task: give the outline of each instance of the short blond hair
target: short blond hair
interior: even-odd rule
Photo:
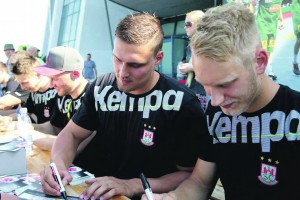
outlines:
[[[35,73],[33,69],[41,64],[34,58],[35,57],[30,56],[28,52],[24,51],[18,51],[14,53],[13,53],[11,57],[10,58],[10,68],[11,72],[15,75],[19,75],[23,74],[30,75]]]
[[[204,12],[200,10],[195,10],[190,12],[189,12],[185,15],[188,17],[192,20],[192,23],[197,24],[200,20],[204,14]]]
[[[250,11],[250,10],[241,4],[237,3],[230,3],[224,5],[209,9],[201,19],[198,24],[197,28],[191,38],[191,46],[193,55],[198,56],[204,56],[220,62],[228,61],[231,56],[238,58],[244,65],[248,67],[252,65],[256,50],[260,45],[260,38],[254,16]]]

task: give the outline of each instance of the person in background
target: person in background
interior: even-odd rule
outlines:
[[[299,52],[300,44],[300,8],[300,1],[298,0],[292,0],[292,7],[291,5],[292,11],[292,15],[294,30],[296,37],[296,41],[294,47],[294,55],[293,66],[293,70],[294,74],[299,75],[300,75],[299,67],[298,66],[297,57]]]
[[[38,49],[36,47],[32,46],[28,46],[27,45],[26,50],[30,56],[31,56],[38,60],[38,62],[42,65],[46,64],[45,63],[38,55]]]
[[[268,53],[269,59],[267,70],[266,70],[268,75],[274,80],[278,79],[277,78],[277,77],[273,71],[273,54],[272,54],[275,47],[276,38],[277,34],[277,29],[279,28],[280,30],[284,29],[284,20],[281,8],[281,5],[283,0],[259,0],[258,3],[258,12],[256,18],[256,22],[260,33],[262,46]],[[278,19],[279,21],[279,26],[278,23]]]
[[[7,58],[6,66],[7,68],[8,73],[11,77],[11,73],[9,69],[9,63],[10,65],[9,61],[11,55],[13,55],[11,54],[15,52],[15,48],[14,48],[13,44],[5,44],[4,47],[4,51]]]
[[[191,58],[190,57],[190,53],[187,53],[187,61],[189,61],[178,66],[180,73],[187,76],[186,80],[186,84],[190,89],[194,91],[200,102],[202,106],[203,110],[205,110],[207,105],[207,100],[206,93],[203,86],[194,79],[195,76]],[[195,10],[186,14],[185,23],[185,30],[188,37],[190,38],[192,35],[197,26],[198,21],[200,20],[204,13],[200,10]],[[188,47],[188,52],[190,52],[190,47]]]
[[[67,169],[73,163],[89,171],[98,177],[85,182],[90,186],[80,195],[80,199],[109,199],[116,195],[124,195],[134,199],[139,199],[144,190],[138,174],[142,172],[146,174],[153,190],[157,192],[165,192],[176,188],[182,181],[188,177],[197,159],[198,143],[201,139],[195,130],[208,133],[202,109],[198,99],[186,86],[181,84],[176,80],[159,73],[155,69],[161,62],[164,55],[162,51],[163,33],[159,20],[155,16],[145,13],[129,14],[117,25],[114,42],[113,57],[114,72],[100,76],[89,87],[80,107],[68,124],[59,134],[51,151],[51,161],[55,162],[64,184],[69,183],[72,179]],[[41,174],[41,179],[44,192],[53,195],[59,195],[58,185],[54,179],[50,168],[46,168]],[[74,161],[75,151],[82,140],[88,137],[95,130],[97,131],[95,136],[82,152]]]
[[[49,121],[52,114],[53,114],[56,103],[56,92],[55,88],[51,87],[50,78],[46,76],[38,75],[34,70],[34,68],[42,64],[32,56],[31,56],[25,51],[20,52],[16,52],[11,55],[10,64],[10,69],[15,78],[17,82],[21,85],[22,89],[29,91],[30,93],[29,97],[24,105],[28,109],[28,113],[30,114],[32,119],[36,119],[34,122],[40,124]]]
[[[0,82],[3,86],[2,91],[2,95],[4,95],[0,97],[0,110],[6,110],[15,109],[22,103],[26,102],[27,99],[29,95],[29,92],[22,89],[20,85],[9,75],[6,65],[2,62],[0,62]]]
[[[300,93],[286,86],[277,84],[265,74],[268,58],[267,52],[262,48],[259,35],[254,16],[249,9],[240,4],[232,3],[209,9],[199,23],[196,31],[191,40],[192,56],[196,79],[203,84],[207,92],[212,97],[205,114],[208,125],[210,140],[203,141],[199,146],[199,158],[192,175],[175,190],[167,194],[154,195],[154,200],[179,200],[183,199],[194,200],[208,199],[217,179],[220,178],[225,192],[225,198],[232,200],[251,200],[255,199],[274,200],[289,200],[300,199],[299,186],[300,173],[295,173],[300,167],[300,142],[298,138],[300,117]]]
[[[178,81],[183,84],[187,83],[186,82],[185,78],[186,79],[185,75],[184,75],[180,72],[179,67],[184,63],[186,63],[186,57],[183,57],[179,63],[178,62],[177,68],[177,72],[176,76]]]
[[[97,70],[95,62],[92,60],[91,59],[91,55],[89,52],[87,55],[87,60],[85,60],[84,64],[83,75],[85,78],[86,79],[91,82],[95,80],[97,76]]]

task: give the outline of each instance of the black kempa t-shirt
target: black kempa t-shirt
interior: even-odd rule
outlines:
[[[134,95],[120,91],[117,86],[115,75],[112,73],[97,78],[101,81],[95,86],[95,82],[89,87],[83,100],[81,106],[72,119],[76,124],[86,129],[93,130],[97,130],[97,134],[90,143],[78,157],[74,163],[92,172],[97,176],[112,176],[120,178],[131,178],[138,177],[142,171],[149,177],[158,177],[176,171],[176,165],[188,167],[194,166],[197,159],[198,149],[201,144],[201,135],[208,135],[204,114],[198,99],[187,87],[178,83],[174,80],[161,74],[158,82],[155,87],[145,94],[139,95]]]
[[[38,124],[43,123],[50,120],[50,118],[54,112],[54,108],[56,104],[56,96],[57,92],[54,88],[50,88],[44,92],[38,92],[30,93],[30,94],[25,104],[25,108],[26,106],[28,110],[28,113],[32,113],[36,115],[37,117],[37,122]]]
[[[300,195],[299,191],[300,185],[300,155],[300,93],[280,84],[280,89],[270,103],[259,111],[252,113],[244,113],[234,117],[223,114],[219,107],[213,107],[209,105],[206,111],[209,132],[213,137],[213,151],[203,150],[199,157],[202,159],[216,163],[217,167],[225,192],[226,199],[233,200],[254,200],[289,200],[300,199]]]
[[[81,106],[81,102],[84,96],[85,96],[86,90],[88,88],[89,84],[88,82],[87,84],[82,92],[76,99],[71,99],[73,98],[69,95],[63,96],[62,97],[57,95],[57,103],[56,103],[53,115],[51,116],[50,123],[54,126],[61,128],[64,128],[75,113],[79,108]]]

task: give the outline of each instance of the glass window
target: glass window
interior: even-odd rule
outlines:
[[[64,4],[62,13],[62,17],[60,27],[59,37],[58,41],[58,45],[66,45],[71,47],[75,47],[76,41],[77,30],[78,26],[79,16],[80,10],[81,0],[64,0]]]
[[[179,35],[184,34],[185,36],[186,33],[184,28],[185,24],[185,23],[184,19],[183,21],[179,21],[177,22],[176,31],[176,35]]]
[[[163,24],[162,27],[164,32],[164,36],[170,36],[174,35],[174,31],[175,23],[166,23],[168,24]]]

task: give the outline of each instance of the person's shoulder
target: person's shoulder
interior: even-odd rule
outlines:
[[[107,85],[111,84],[115,81],[116,77],[114,73],[112,72],[104,74],[98,76],[96,80],[95,81],[95,86]]]
[[[285,85],[280,85],[280,87],[276,96],[278,100],[282,104],[287,107],[300,109],[300,92],[293,89]]]
[[[295,100],[299,101],[300,99],[300,92],[290,88],[289,86],[283,85],[280,84],[279,93],[281,95],[285,95],[292,96],[296,99]]]
[[[160,73],[160,80],[163,84],[163,86],[169,89],[172,89],[177,91],[181,91],[189,95],[195,95],[192,90],[187,87],[187,86],[183,84],[178,82],[175,78],[167,77],[169,76]]]

